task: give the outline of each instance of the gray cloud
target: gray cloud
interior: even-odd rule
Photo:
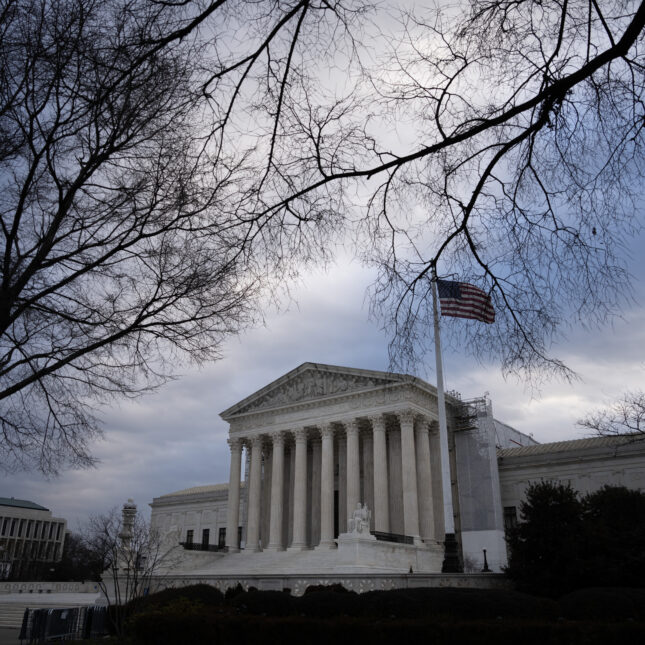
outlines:
[[[96,444],[94,453],[102,460],[96,470],[63,472],[59,478],[48,481],[32,473],[20,473],[0,478],[0,495],[30,499],[49,507],[55,514],[69,519],[72,529],[91,513],[103,512],[132,496],[143,511],[154,496],[194,485],[228,481],[227,424],[218,417],[221,411],[306,361],[387,370],[387,338],[375,322],[368,322],[364,293],[373,276],[370,271],[344,261],[326,273],[318,271],[310,273],[294,293],[295,304],[287,311],[270,314],[265,325],[227,342],[222,360],[200,368],[186,369],[181,376],[152,395],[102,410],[106,439]],[[460,391],[466,399],[489,391],[497,417],[523,431],[530,432],[541,442],[582,436],[574,424],[579,417],[600,403],[609,402],[626,389],[643,386],[645,365],[645,308],[637,301],[613,326],[602,330],[573,330],[568,341],[554,348],[554,354],[568,362],[583,380],[572,383],[546,383],[541,398],[532,398],[522,383],[503,380],[497,366],[474,364],[471,359],[454,352],[445,355],[446,387]],[[636,294],[642,303],[645,268],[637,264],[635,270],[640,291]],[[419,367],[418,375],[434,383],[434,363]]]

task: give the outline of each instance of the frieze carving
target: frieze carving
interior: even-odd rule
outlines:
[[[412,403],[426,410],[425,414],[429,420],[437,419],[436,397],[429,394],[410,384],[402,384],[395,387],[373,390],[349,392],[343,397],[337,397],[333,399],[333,406],[339,420],[352,416],[364,416],[355,412],[370,409],[368,408],[391,406],[392,410],[400,409],[401,403]],[[260,409],[247,416],[230,419],[231,434],[253,431],[264,431],[269,433],[282,425],[286,430],[293,423],[288,416],[289,412],[282,410],[269,410]],[[300,411],[305,410],[319,411],[323,417],[331,402],[323,398],[291,403]],[[249,407],[243,412],[252,412]],[[312,425],[316,424],[312,419]]]
[[[365,390],[395,383],[396,381],[364,376],[311,370],[304,372],[260,397],[241,410],[240,413],[292,404],[324,397],[345,394],[355,391]]]

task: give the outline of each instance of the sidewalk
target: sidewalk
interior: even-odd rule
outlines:
[[[20,642],[18,636],[19,638],[20,629],[0,627],[0,645],[19,645]]]

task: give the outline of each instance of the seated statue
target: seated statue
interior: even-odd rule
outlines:
[[[369,535],[370,529],[371,512],[368,508],[366,504],[365,505],[358,502],[351,516],[348,520],[348,532],[353,533],[365,533]]]

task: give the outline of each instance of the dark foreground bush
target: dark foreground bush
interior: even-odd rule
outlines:
[[[158,596],[164,600],[130,618],[130,633],[138,645],[223,645],[266,644],[351,642],[355,645],[399,642],[413,638],[437,645],[444,643],[471,643],[479,645],[520,642],[524,645],[552,643],[601,645],[645,642],[645,589],[585,589],[564,596],[558,601],[511,591],[444,588],[421,588],[402,590],[377,591],[360,594],[321,589],[297,598],[278,591],[241,591],[229,600],[207,606],[198,599],[210,597],[195,590],[192,601],[179,595],[180,589]]]
[[[530,618],[551,618],[559,616],[557,605],[555,601],[513,591],[446,588],[421,588],[415,589],[366,592],[358,596],[356,604],[360,609],[360,615],[376,617],[409,618],[449,617],[460,620],[465,619]]]
[[[256,591],[258,590],[240,593],[233,597],[230,602],[230,606],[235,608],[242,613],[258,615],[281,616],[285,616],[294,613],[294,604],[298,599],[291,596],[290,594],[279,591]]]
[[[345,588],[342,584],[338,583],[334,583],[329,585],[312,585],[308,586],[305,590],[304,595],[317,592],[324,591],[340,593],[354,593]]]
[[[588,588],[572,592],[560,598],[558,602],[562,616],[568,619],[577,620],[602,620],[606,621],[631,619],[645,622],[645,589],[625,588]]]
[[[478,621],[438,620],[395,620],[340,617],[328,620],[307,618],[297,616],[283,617],[236,616],[211,614],[199,617],[166,616],[156,620],[139,615],[133,635],[139,645],[282,645],[305,643],[309,645],[328,645],[332,643],[351,643],[355,645],[389,645],[393,643],[410,642],[431,643],[435,645],[497,645],[509,643],[527,645],[606,645],[610,643],[628,644],[645,642],[645,624],[637,622],[619,622],[607,623],[585,622],[501,620]]]
[[[221,605],[224,601],[224,595],[219,589],[207,584],[199,584],[190,586],[175,588],[168,588],[149,595],[137,600],[137,611],[147,611],[162,607],[173,603],[180,599],[208,607]]]

